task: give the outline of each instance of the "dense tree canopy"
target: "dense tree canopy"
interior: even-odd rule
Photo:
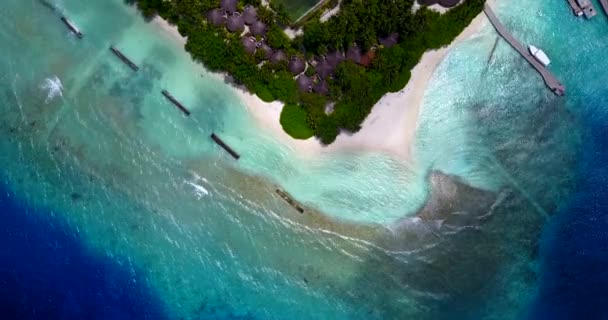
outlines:
[[[178,26],[180,33],[188,37],[186,48],[195,60],[200,61],[210,70],[229,73],[237,84],[242,84],[265,101],[280,100],[286,103],[300,106],[297,110],[299,116],[290,117],[288,123],[300,131],[305,125],[324,143],[331,143],[336,137],[340,130],[357,131],[375,103],[386,93],[400,90],[406,85],[411,75],[411,71],[426,50],[439,48],[450,43],[482,10],[485,0],[469,0],[441,15],[424,7],[412,11],[413,0],[342,0],[340,13],[322,24],[316,15],[304,25],[304,34],[292,41],[287,38],[279,26],[289,22],[288,17],[281,6],[273,6],[274,10],[261,6],[259,0],[241,0],[240,7],[246,4],[257,5],[259,18],[268,25],[267,42],[272,48],[284,50],[289,56],[301,52],[308,56],[324,54],[334,50],[346,51],[351,45],[356,44],[365,51],[378,48],[371,64],[366,67],[349,62],[342,62],[328,81],[331,94],[327,97],[311,93],[299,94],[293,77],[286,69],[286,64],[263,64],[260,69],[260,56],[247,55],[237,35],[229,33],[222,27],[215,27],[205,21],[205,12],[219,6],[219,0],[125,0],[130,3],[136,3],[147,18],[158,14]],[[399,33],[399,43],[389,48],[379,46],[379,38],[393,33]],[[325,114],[325,104],[334,102],[334,112],[330,115]]]

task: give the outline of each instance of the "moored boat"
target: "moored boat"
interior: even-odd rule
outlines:
[[[539,63],[540,62],[543,66],[547,67],[550,63],[551,62],[547,55],[540,49],[532,45],[529,45],[528,48],[529,51]]]

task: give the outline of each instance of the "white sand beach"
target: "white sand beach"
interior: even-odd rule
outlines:
[[[253,118],[258,122],[260,128],[267,131],[291,149],[298,155],[304,157],[309,157],[328,152],[382,152],[406,162],[410,161],[414,146],[418,118],[426,89],[436,68],[443,60],[452,47],[460,42],[469,38],[487,25],[487,19],[482,12],[449,46],[440,49],[426,52],[413,70],[411,78],[406,87],[396,93],[388,93],[380,99],[364,122],[360,131],[352,135],[340,134],[334,143],[328,146],[323,146],[314,138],[306,140],[295,140],[284,132],[279,121],[283,104],[279,102],[266,103],[256,96],[243,90],[235,89]],[[176,28],[158,17],[153,23],[183,44],[186,40],[179,33]]]

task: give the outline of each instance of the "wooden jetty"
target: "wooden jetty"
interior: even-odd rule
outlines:
[[[489,6],[486,4],[484,7],[484,12],[494,27],[501,36],[504,39],[525,59],[526,59],[531,66],[541,75],[545,83],[556,95],[561,96],[565,93],[565,86],[560,83],[547,69],[530,54],[522,44],[517,41],[514,37],[504,26]]]
[[[187,116],[191,115],[190,114],[190,111],[186,108],[178,101],[166,90],[163,90],[161,91],[164,96],[177,107]]]
[[[129,59],[120,51],[112,46],[110,46],[110,50],[121,60],[131,68],[132,70],[137,71],[139,70],[139,67]]]
[[[573,13],[577,16],[581,16],[583,15],[583,11],[582,10],[576,1],[577,0],[568,0],[568,2],[572,9]]]
[[[285,192],[279,189],[276,189],[276,193],[282,198],[290,205],[298,211],[298,212],[303,213],[304,213],[304,209],[294,200]]]
[[[237,160],[240,158],[240,155],[230,147],[222,140],[216,135],[213,132],[211,135],[211,139],[213,140],[226,151],[233,157]]]
[[[586,18],[589,19],[593,17],[597,14],[595,9],[591,2],[588,0],[576,0],[579,6],[582,10]]]
[[[83,33],[77,28],[75,24],[74,24],[69,20],[65,17],[63,16],[62,15],[61,20],[69,29],[72,32],[79,38],[81,38],[83,37]]]
[[[608,15],[608,0],[599,0],[600,3],[605,13]]]

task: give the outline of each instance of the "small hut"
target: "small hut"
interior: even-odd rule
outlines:
[[[221,0],[220,2],[220,6],[222,10],[228,13],[232,13],[236,12],[236,11],[238,0]]]
[[[253,35],[257,36],[261,36],[265,34],[266,32],[266,26],[263,22],[259,21],[255,21],[250,27],[250,30]]]
[[[318,62],[315,67],[315,70],[320,77],[324,79],[328,77],[332,72],[333,68],[330,64],[325,58],[321,58]]]
[[[242,32],[244,29],[244,22],[242,16],[241,16],[237,14],[232,14],[234,15],[229,16],[226,23],[226,28],[231,32]]]
[[[256,42],[250,37],[246,37],[248,36],[241,38],[241,42],[244,48],[245,52],[246,52],[252,55],[255,54],[256,50]]]
[[[246,6],[243,13],[243,17],[245,24],[250,25],[251,25],[258,20],[257,10],[254,6],[249,5],[247,6]]]
[[[384,47],[387,48],[389,48],[397,44],[398,43],[399,35],[398,33],[392,33],[386,37],[382,38],[379,39],[380,44]]]
[[[287,56],[286,55],[282,50],[279,50],[272,54],[273,55],[269,58],[271,62],[276,64],[282,62],[280,61],[285,61],[287,60]]]
[[[288,64],[288,68],[291,73],[295,75],[297,75],[301,73],[305,70],[306,66],[306,65],[303,59],[299,57],[295,56],[290,59],[290,60]]]
[[[207,17],[208,20],[212,25],[219,26],[223,25],[226,21],[226,17],[224,15],[220,10],[216,8],[217,9],[213,9],[208,12]]]
[[[375,57],[375,51],[373,50],[371,50],[367,52],[361,57],[360,63],[361,65],[366,67],[370,65]]]
[[[332,68],[336,68],[339,64],[340,62],[344,61],[345,57],[344,56],[341,52],[337,51],[334,51],[326,55],[326,60]]]
[[[359,48],[355,45],[352,45],[347,51],[346,58],[351,61],[358,64],[361,62],[361,52]]]
[[[327,95],[329,92],[329,88],[327,83],[325,80],[321,80],[314,85],[313,90],[315,93],[323,95]]]
[[[439,0],[439,4],[442,6],[446,8],[450,8],[455,6],[461,1],[459,0]]]
[[[299,90],[303,92],[310,92],[312,84],[312,80],[307,76],[303,74],[297,78],[296,82]]]
[[[261,50],[263,54],[261,55],[262,59],[267,60],[272,58],[274,52],[272,48],[267,44],[266,43],[262,43],[262,44],[258,46],[258,50]]]

